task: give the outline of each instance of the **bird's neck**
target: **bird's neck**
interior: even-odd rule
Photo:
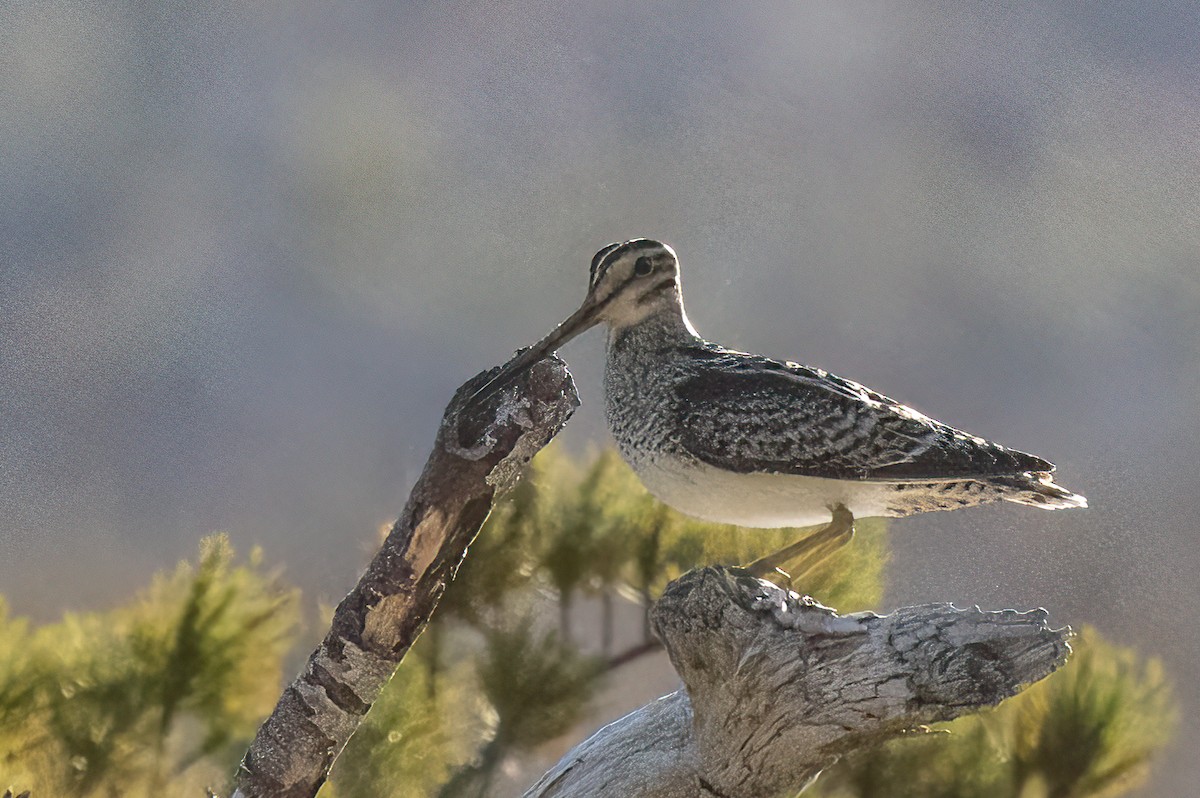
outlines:
[[[610,351],[631,347],[643,351],[654,351],[673,348],[701,341],[700,337],[688,318],[683,306],[682,299],[677,290],[653,307],[651,311],[633,323],[611,326],[608,336],[608,347]]]

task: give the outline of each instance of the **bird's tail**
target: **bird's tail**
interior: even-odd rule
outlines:
[[[1005,477],[994,477],[988,480],[993,484],[1005,489],[1002,497],[1004,500],[1044,509],[1058,509],[1076,507],[1086,508],[1088,504],[1085,497],[1067,490],[1054,482],[1052,473],[1045,471],[1036,471]]]

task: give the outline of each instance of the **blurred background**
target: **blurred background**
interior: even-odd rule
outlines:
[[[680,254],[688,313],[702,334],[727,345],[816,365],[867,384],[951,424],[1056,461],[1063,485],[1090,497],[1091,510],[1045,514],[1009,505],[893,522],[884,606],[946,600],[989,607],[1047,607],[1056,623],[1092,624],[1111,640],[1163,658],[1183,707],[1183,725],[1145,795],[1188,795],[1200,777],[1200,679],[1200,547],[1196,547],[1200,402],[1200,17],[1190,3],[657,4],[605,3],[25,3],[6,6],[0,27],[0,588],[13,612],[41,621],[113,604],[221,529],[243,550],[257,544],[306,596],[335,602],[348,589],[421,468],[446,401],[460,383],[539,337],[582,299],[590,255],[607,242],[645,235],[669,241]],[[561,437],[565,450],[581,453],[605,445],[598,332],[566,347],[585,404]]]

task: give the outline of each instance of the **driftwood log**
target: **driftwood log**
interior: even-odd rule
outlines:
[[[691,571],[670,585],[652,610],[652,622],[685,686],[607,726],[572,750],[526,794],[526,798],[775,798],[796,793],[845,753],[868,747],[931,722],[945,720],[996,704],[1055,670],[1067,656],[1069,631],[1049,629],[1044,610],[988,612],[937,604],[903,608],[885,616],[863,613],[844,616],[738,569],[711,567]]]
[[[331,766],[430,617],[445,588],[492,507],[495,497],[512,486],[529,460],[562,428],[579,404],[573,381],[563,362],[551,357],[514,376],[498,391],[475,394],[496,372],[479,375],[459,389],[445,412],[433,450],[403,512],[358,583],[335,610],[330,631],[259,730],[235,777],[233,798],[312,798],[326,779]]]

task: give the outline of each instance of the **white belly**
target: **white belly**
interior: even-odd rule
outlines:
[[[760,528],[799,527],[830,522],[832,508],[843,503],[855,517],[887,516],[887,501],[894,488],[886,483],[854,481],[762,473],[740,474],[701,464],[693,465],[663,458],[636,464],[635,469],[648,490],[663,502],[688,515],[710,521]]]

